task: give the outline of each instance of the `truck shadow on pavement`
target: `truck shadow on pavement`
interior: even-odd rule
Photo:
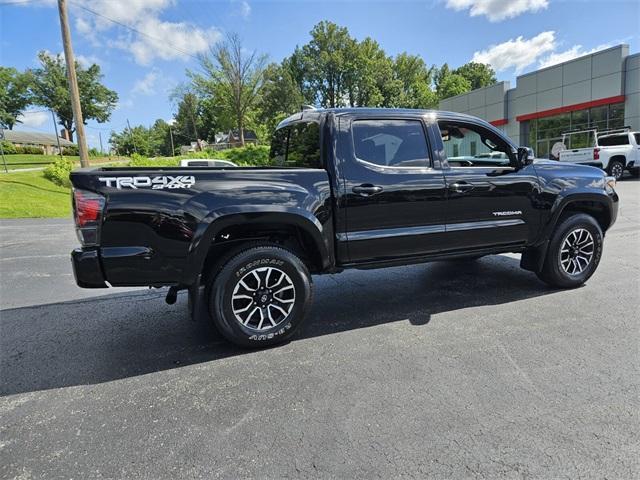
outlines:
[[[220,359],[249,352],[226,343],[207,321],[191,322],[187,319],[186,296],[181,294],[175,307],[164,304],[164,291],[135,291],[74,301],[4,310],[0,312],[0,396],[79,385],[96,384]],[[531,274],[519,268],[519,259],[505,256],[492,256],[473,262],[442,262],[370,271],[348,271],[338,275],[315,277],[315,303],[306,323],[293,341],[406,320],[418,328],[426,328],[433,315],[478,306],[504,304],[555,292]]]

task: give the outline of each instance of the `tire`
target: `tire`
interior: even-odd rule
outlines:
[[[609,162],[607,170],[608,175],[614,177],[616,181],[621,180],[624,174],[624,165],[621,161],[617,160],[613,160]]]
[[[586,214],[574,214],[564,219],[556,229],[552,236],[542,270],[536,274],[540,279],[553,287],[566,288],[577,288],[586,282],[596,270],[601,257],[603,244],[603,234],[601,228],[594,218]]]
[[[213,322],[223,336],[229,341],[239,346],[253,348],[266,347],[288,341],[302,323],[312,302],[312,285],[311,276],[305,264],[293,253],[278,246],[268,244],[255,246],[254,244],[231,257],[222,267],[218,274],[210,280],[207,303]]]

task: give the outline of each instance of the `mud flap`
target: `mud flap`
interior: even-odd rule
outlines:
[[[195,322],[208,321],[208,314],[205,299],[205,286],[198,281],[195,284],[188,288],[188,308],[191,321]]]
[[[548,249],[549,241],[546,241],[536,247],[532,247],[524,251],[521,257],[520,267],[528,271],[539,272],[542,270]]]

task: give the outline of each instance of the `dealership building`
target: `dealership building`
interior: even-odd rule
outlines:
[[[547,158],[554,143],[561,141],[563,132],[579,130],[596,127],[600,131],[630,126],[632,130],[640,131],[640,54],[629,55],[629,46],[623,44],[517,77],[515,88],[507,81],[442,100],[439,105],[441,110],[466,113],[485,119],[502,130],[518,144],[534,148],[537,157]],[[568,148],[586,147],[589,140],[589,134],[570,136]]]

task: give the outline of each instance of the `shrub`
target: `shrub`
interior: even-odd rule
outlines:
[[[79,155],[79,151],[78,146],[74,144],[75,145],[67,146],[63,147],[63,153],[64,155],[75,156]]]
[[[44,171],[44,177],[51,181],[57,185],[67,187],[71,187],[69,176],[70,172],[74,169],[74,162],[67,158],[63,157],[46,167]]]
[[[7,141],[2,141],[2,147],[4,154],[8,154],[8,155],[17,153],[16,148],[13,144]]]
[[[270,149],[268,146],[262,145],[257,146],[249,144],[248,146],[216,151],[212,152],[211,158],[225,159],[233,162],[240,166],[265,166],[269,165],[269,153]]]
[[[148,158],[135,153],[131,155],[131,160],[128,166],[135,167],[164,167],[179,166],[179,157],[161,158]]]
[[[24,154],[41,155],[45,153],[41,147],[33,146],[14,146],[14,153],[19,154]],[[3,146],[4,148],[4,143]]]

